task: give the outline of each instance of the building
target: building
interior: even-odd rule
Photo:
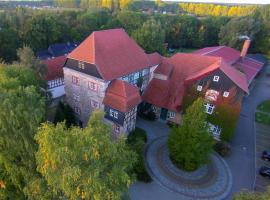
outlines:
[[[63,67],[65,63],[67,55],[73,50],[77,47],[77,43],[64,43],[60,44],[54,44],[49,46],[47,50],[43,50],[38,52],[37,54],[37,58],[43,62],[46,65],[47,69],[47,74],[45,78],[47,82],[47,92],[50,92],[52,99],[60,98],[61,97],[65,95],[64,84],[64,80]]]
[[[215,112],[215,107],[220,104],[235,105],[240,106],[244,96],[249,93],[249,85],[258,72],[262,68],[262,63],[246,56],[249,44],[249,41],[246,42],[241,53],[229,47],[211,47],[199,50],[191,54],[183,53],[178,53],[169,58],[160,56],[158,53],[146,54],[143,49],[136,44],[123,29],[110,29],[112,30],[95,31],[68,55],[64,68],[64,73],[65,89],[67,101],[77,114],[78,118],[83,126],[85,126],[92,112],[97,109],[105,110],[105,121],[112,125],[115,134],[122,132],[127,133],[135,129],[136,117],[139,103],[144,102],[140,105],[146,106],[156,114],[157,118],[177,124],[181,123],[186,99],[190,96],[202,96],[205,100],[205,111],[210,115]],[[221,128],[214,124],[210,124],[210,130],[218,140]]]
[[[77,114],[78,118],[83,126],[85,126],[92,112],[97,109],[105,110],[105,118],[108,123],[112,124],[115,133],[125,132],[126,133],[132,131],[135,127],[137,109],[137,105],[141,102],[140,92],[144,91],[148,84],[150,79],[150,73],[158,64],[159,60],[158,54],[153,54],[147,55],[141,47],[132,39],[128,35],[123,29],[112,29],[110,30],[94,32],[87,38],[73,51],[68,56],[64,68],[65,89],[67,101]]]

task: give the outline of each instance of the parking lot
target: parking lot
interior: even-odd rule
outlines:
[[[270,163],[269,161],[265,161],[261,159],[262,151],[266,150],[270,150],[270,126],[268,126],[258,123],[255,124],[256,130],[256,174],[255,187],[254,189],[258,191],[263,191],[267,188],[265,187],[270,185],[270,178],[264,177],[263,177],[259,174],[258,173],[259,168],[262,166],[266,166],[270,167]]]

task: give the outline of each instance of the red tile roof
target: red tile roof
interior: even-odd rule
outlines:
[[[141,98],[138,87],[136,87],[136,86],[121,80],[115,80],[111,82],[106,91],[105,98],[104,96],[103,104],[111,107],[112,108],[122,112],[126,112],[133,108],[141,102]]]
[[[165,75],[166,76],[170,76],[171,73],[173,69],[173,65],[171,64],[170,63],[167,59],[167,58],[164,57],[163,59],[162,57],[162,61],[159,66],[155,69],[154,73],[159,74]]]
[[[95,64],[99,72],[104,80],[112,80],[137,71],[141,70],[145,68],[150,67],[150,63],[147,55],[141,47],[132,39],[128,35],[123,29],[109,29],[111,30],[97,31],[93,32],[90,36],[83,41],[79,46],[68,55],[68,58],[83,61],[88,63]]]
[[[260,71],[264,65],[264,63],[258,61],[248,57],[244,57],[246,58],[241,59],[233,65],[235,68],[239,69],[239,70],[244,72],[247,78],[248,82],[248,84],[251,84],[252,81],[255,77]]]
[[[63,67],[65,63],[66,59],[66,57],[64,56],[60,56],[50,59],[42,60],[42,61],[47,67],[47,74],[45,78],[48,81],[53,80],[59,78],[63,78],[64,76],[63,71]]]
[[[159,53],[155,52],[147,55],[150,63],[152,67],[153,66],[160,64],[162,60],[162,57]]]
[[[225,46],[216,46],[214,47],[208,47],[192,52],[194,54],[204,55],[209,56],[220,57],[224,59],[228,64],[232,64],[236,62],[240,57],[240,53],[238,50]]]
[[[161,80],[156,78],[152,79],[152,80],[143,95],[143,99],[147,102],[161,107],[166,108],[172,111],[179,112],[181,109],[182,102],[185,90],[185,84],[192,80],[198,79],[218,69],[222,71],[239,87],[246,92],[248,92],[248,87],[246,77],[237,70],[229,65],[221,58],[209,56],[203,56],[195,54],[178,53],[171,57],[166,59],[173,67],[171,77],[167,80]],[[162,71],[166,73],[166,70],[162,70],[158,69],[159,68],[165,68],[166,65],[160,65],[156,70],[160,72]]]

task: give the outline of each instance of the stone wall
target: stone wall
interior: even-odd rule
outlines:
[[[109,82],[77,71],[67,68],[64,67],[64,75],[66,99],[69,105],[77,112],[77,116],[81,121],[84,127],[87,123],[91,114],[94,110],[99,109],[104,110],[104,105],[102,104],[106,89],[108,86]],[[97,91],[91,90],[89,87],[89,82],[93,82],[93,83],[97,84]],[[72,76],[78,77],[79,81],[78,85],[74,84],[72,81]],[[97,103],[97,106],[94,105]]]

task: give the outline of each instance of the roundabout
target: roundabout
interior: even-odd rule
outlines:
[[[209,159],[211,162],[203,166],[197,170],[193,172],[188,172],[181,170],[173,165],[169,157],[167,146],[167,138],[165,135],[164,137],[160,137],[154,140],[148,144],[145,150],[145,154],[146,166],[149,173],[154,180],[159,184],[165,188],[169,190],[177,193],[183,197],[183,199],[187,199],[189,200],[194,199],[203,200],[207,199],[216,200],[220,200],[224,199],[229,195],[232,185],[232,176],[229,168],[225,161],[217,154],[212,154]]]

